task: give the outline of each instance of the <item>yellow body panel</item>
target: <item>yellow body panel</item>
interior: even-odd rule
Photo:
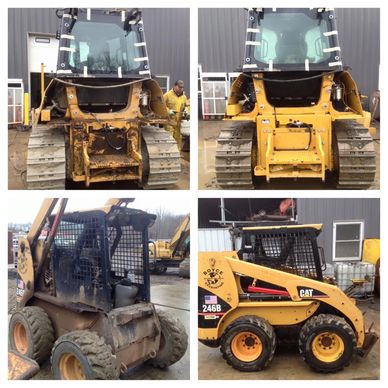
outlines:
[[[322,224],[304,224],[300,225],[279,225],[271,226],[271,229],[285,229],[283,228],[289,229],[308,228],[312,228],[318,230],[322,230]],[[244,227],[241,229],[246,230],[267,230],[268,226],[255,226],[251,227]]]
[[[347,71],[343,71],[339,77],[339,79],[349,92],[348,98],[350,109],[344,112],[335,110],[331,101],[332,88],[334,81],[334,73],[323,75],[319,101],[311,106],[295,107],[280,107],[276,108],[268,102],[266,95],[266,87],[263,80],[264,73],[252,74],[256,102],[252,112],[244,113],[238,100],[239,92],[247,75],[241,74],[233,84],[226,109],[225,120],[238,121],[250,121],[256,124],[256,146],[258,151],[254,163],[254,176],[265,176],[268,181],[272,178],[318,178],[325,181],[325,171],[334,171],[333,150],[332,121],[346,119],[353,119],[369,129],[370,125],[370,112],[363,111],[356,83]],[[297,122],[309,124],[310,128],[303,125],[299,127],[290,127],[286,125]]]
[[[374,264],[378,263],[377,262],[380,258],[380,239],[367,239],[363,241],[363,246],[362,261]]]
[[[357,347],[362,347],[365,337],[364,321],[363,316],[353,300],[349,298],[336,286],[284,272],[239,260],[237,252],[204,252],[199,254],[198,287],[206,292],[213,294],[218,298],[228,304],[228,311],[217,318],[217,325],[211,328],[199,327],[199,338],[203,340],[212,340],[219,339],[227,326],[238,317],[251,314],[265,317],[273,325],[289,325],[293,323],[300,323],[309,318],[316,311],[320,304],[324,303],[338,310],[353,326],[356,334],[357,342]],[[286,289],[290,296],[290,301],[259,302],[239,300],[242,292],[239,281],[241,276],[262,280]],[[313,297],[309,293],[298,291],[298,287],[319,292],[320,296]]]
[[[49,122],[51,119],[51,109],[42,109],[41,114],[41,121],[44,122]]]

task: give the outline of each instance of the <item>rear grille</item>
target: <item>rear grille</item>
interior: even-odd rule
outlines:
[[[316,242],[316,237],[313,230],[303,228],[291,230],[286,228],[277,230],[273,229],[249,231],[244,231],[245,252],[251,253],[254,262],[257,264],[302,276],[314,279],[322,280],[322,273],[318,249]]]
[[[144,271],[143,248],[144,250],[143,241],[143,233],[134,230],[133,226],[122,226],[117,229],[110,226],[108,229],[108,237],[111,254],[111,271],[113,271],[116,277],[128,278],[135,284],[144,284]],[[119,237],[118,244],[115,242],[117,237]],[[120,236],[120,230],[121,232],[121,239]]]

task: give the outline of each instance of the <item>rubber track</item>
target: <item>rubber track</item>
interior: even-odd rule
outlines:
[[[337,187],[341,189],[365,189],[370,187],[374,181],[376,169],[376,155],[372,137],[367,128],[353,120],[337,120],[333,122],[334,146],[334,164],[338,174],[338,183]]]
[[[141,128],[142,136],[146,146],[148,154],[148,161],[149,169],[148,176],[143,183],[143,188],[148,189],[158,189],[171,188],[171,186],[176,185],[181,173],[180,154],[177,143],[169,132],[161,128],[150,126],[145,126]]]
[[[32,129],[28,144],[27,167],[27,189],[65,189],[66,164],[65,149],[65,141],[63,133],[60,128],[51,128],[44,126],[37,126]]]
[[[119,375],[119,371],[116,365],[116,356],[112,354],[111,346],[106,344],[104,338],[99,336],[96,332],[84,330],[86,331],[73,331],[58,338],[54,345],[52,353],[53,355],[59,343],[68,342],[76,344],[88,360],[90,366],[93,371],[94,379],[105,380],[111,380],[118,379]],[[51,358],[52,361],[53,356]]]
[[[224,189],[253,189],[252,172],[252,150],[255,127],[254,123],[240,122],[232,122],[229,126],[222,128],[217,142],[215,166],[218,186]]]

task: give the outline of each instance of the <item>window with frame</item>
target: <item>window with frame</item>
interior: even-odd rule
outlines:
[[[333,226],[333,261],[360,261],[362,257],[362,244],[364,237],[364,221],[334,221]]]

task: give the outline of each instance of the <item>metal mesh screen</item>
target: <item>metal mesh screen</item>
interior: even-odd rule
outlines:
[[[255,263],[301,276],[310,278],[319,279],[322,277],[318,253],[315,239],[311,231],[301,230],[289,230],[263,230],[250,232],[245,237],[245,247],[253,253]]]
[[[101,245],[101,219],[90,217],[84,219],[80,218],[69,221],[61,221],[59,227],[55,240],[54,247],[54,256],[60,271],[69,279],[70,278],[74,288],[81,285],[91,288],[102,288],[103,283],[102,279],[103,267],[103,251]]]
[[[144,273],[143,248],[143,233],[133,230],[135,229],[131,226],[112,227],[111,225],[108,229],[108,238],[111,251],[111,271],[113,271],[116,277],[122,277],[129,278],[134,284],[144,284]]]

